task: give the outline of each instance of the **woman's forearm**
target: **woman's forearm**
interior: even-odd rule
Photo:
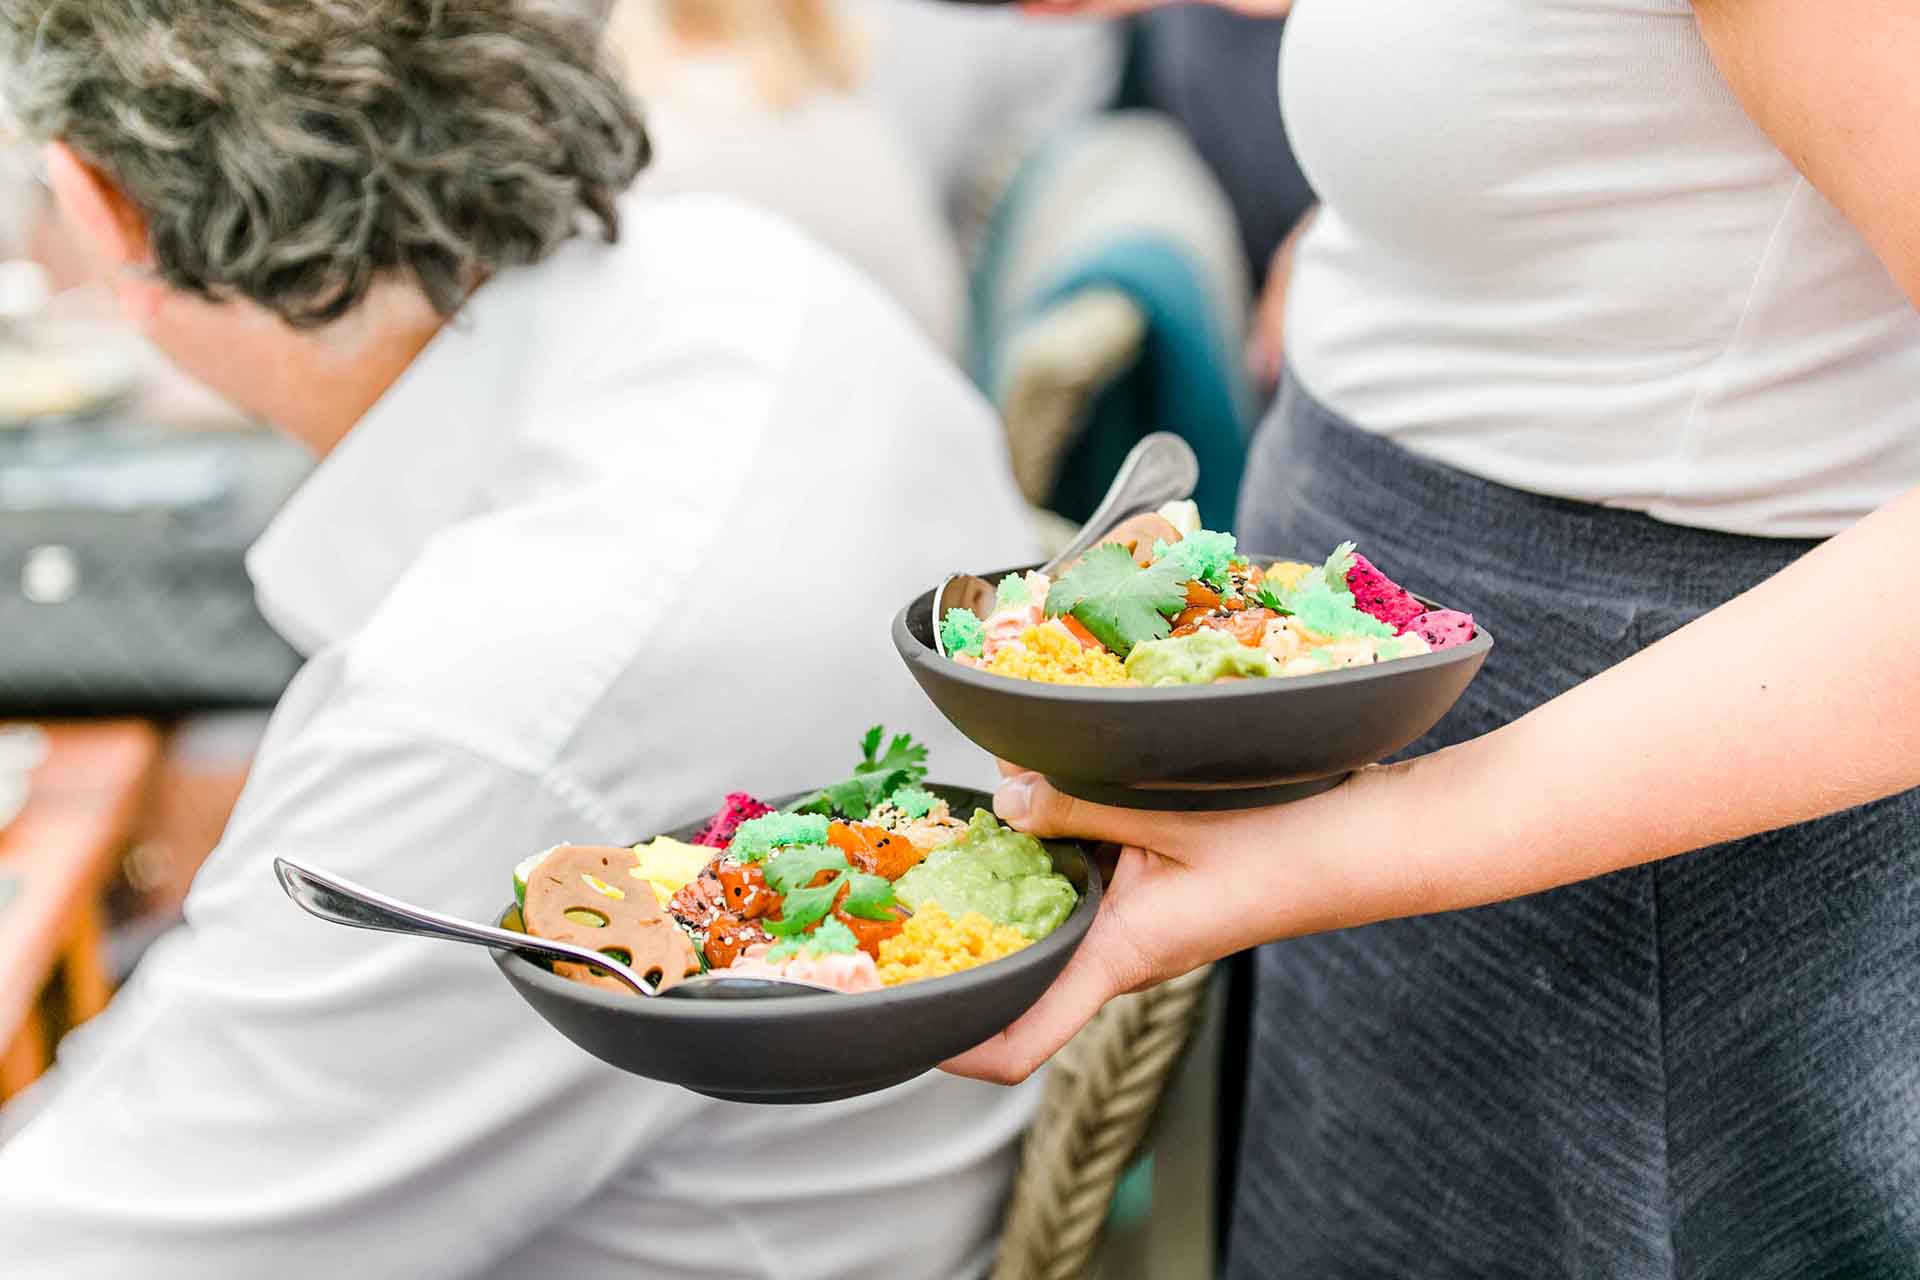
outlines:
[[[1836,811],[1920,785],[1920,495],[1914,492],[1819,548],[1788,569],[1639,654],[1494,733],[1422,759],[1357,779],[1320,818],[1353,840],[1377,842],[1379,917],[1461,907],[1509,898]]]
[[[1040,835],[1095,837],[1127,845],[1093,927],[1063,976],[1032,1010],[995,1039],[947,1065],[954,1071],[1004,1081],[1021,1080],[1086,1022],[1105,1000],[1244,948],[1305,934],[1505,900],[1836,811],[1920,784],[1920,504],[1918,490],[1824,545],[1781,574],[1495,733],[1403,764],[1368,770],[1322,796],[1272,809],[1192,815],[1123,810],[1071,799],[1030,773],[1011,776],[995,799],[1001,816]]]

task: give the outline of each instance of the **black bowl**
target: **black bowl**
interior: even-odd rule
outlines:
[[[1001,759],[1041,773],[1060,791],[1084,799],[1143,810],[1217,810],[1251,808],[1299,799],[1330,789],[1354,771],[1392,755],[1424,735],[1450,710],[1482,665],[1494,641],[1483,627],[1469,643],[1426,655],[1312,675],[1160,688],[1094,688],[1052,685],[994,675],[955,663],[934,649],[930,591],[916,598],[894,618],[894,644],[926,695],[964,736]],[[1019,568],[981,575],[991,582]],[[1285,558],[1253,556],[1257,564]]]
[[[623,1070],[725,1100],[762,1103],[811,1103],[840,1099],[895,1086],[990,1038],[1025,1013],[1061,972],[1092,923],[1103,890],[1099,870],[1078,844],[1047,841],[1055,868],[1080,890],[1080,902],[1055,932],[1009,956],[966,972],[866,993],[735,1000],[654,999],[611,992],[559,977],[540,964],[506,951],[493,951],[495,962],[516,990],[542,1017],[582,1049]],[[990,797],[971,789],[928,785],[961,815],[990,806]],[[665,834],[687,841],[700,830],[704,818]],[[519,929],[518,907],[509,907],[499,919],[503,927]]]

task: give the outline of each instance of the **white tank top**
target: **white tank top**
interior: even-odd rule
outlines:
[[[1299,0],[1288,25],[1281,76],[1290,138],[1325,207],[1300,247],[1287,314],[1288,355],[1304,386],[1338,413],[1429,457],[1512,487],[1643,510],[1670,522],[1776,537],[1829,535],[1920,481],[1920,318],[1861,237],[1746,116],[1710,61],[1687,0]]]

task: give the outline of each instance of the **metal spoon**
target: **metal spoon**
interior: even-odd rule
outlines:
[[[1039,569],[1050,578],[1084,554],[1123,520],[1157,509],[1167,503],[1190,497],[1200,476],[1197,458],[1185,440],[1171,432],[1157,432],[1144,437],[1128,454],[1100,505],[1065,549]],[[937,652],[947,657],[939,623],[952,608],[966,608],[984,619],[994,608],[997,598],[996,585],[969,573],[947,576],[933,595],[933,634]]]
[[[586,963],[609,973],[642,996],[729,1000],[818,994],[831,988],[775,979],[704,974],[660,991],[629,966],[591,949],[458,919],[397,900],[343,878],[283,857],[274,859],[274,870],[282,888],[294,902],[316,917],[343,925],[510,950],[528,957]]]

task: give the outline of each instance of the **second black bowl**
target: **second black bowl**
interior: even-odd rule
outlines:
[[[766,999],[704,1000],[638,997],[572,981],[512,952],[492,952],[502,973],[535,1011],[580,1048],[623,1070],[725,1100],[766,1103],[822,1102],[867,1093],[904,1082],[997,1034],[1029,1009],[1060,973],[1091,926],[1103,890],[1099,869],[1076,843],[1047,841],[1055,870],[1074,883],[1080,899],[1067,920],[1045,937],[1010,955],[964,972],[859,994],[827,993]],[[962,816],[991,805],[991,797],[971,789],[928,785]],[[704,819],[666,833],[685,841],[702,829]],[[509,907],[500,922],[518,930],[518,908]]]
[[[946,659],[933,646],[930,590],[896,614],[892,630],[895,646],[923,691],[964,736],[1000,759],[1042,773],[1060,791],[1083,799],[1138,809],[1207,810],[1251,808],[1298,799],[1329,789],[1357,770],[1391,756],[1424,735],[1451,709],[1481,667],[1494,642],[1484,628],[1468,643],[1435,653],[1313,675],[1164,688],[1090,688],[1046,684],[985,673]],[[1022,568],[981,575],[992,581]],[[1259,564],[1286,558],[1253,556]]]

